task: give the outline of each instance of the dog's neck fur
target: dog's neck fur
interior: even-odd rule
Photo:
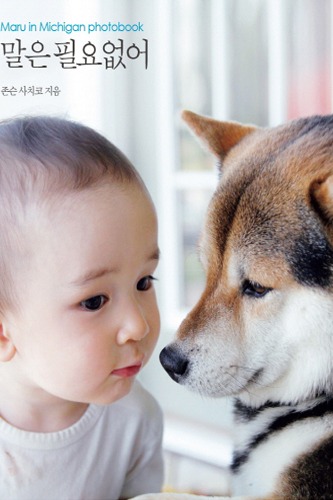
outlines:
[[[331,404],[333,409],[333,394],[327,394],[326,392],[322,392],[314,397],[307,400],[303,400],[295,403],[293,402],[288,403],[280,402],[274,402],[270,400],[263,404],[259,406],[244,403],[240,398],[234,398],[234,415],[237,421],[238,417],[243,421],[247,421],[251,420],[261,413],[267,409],[276,408],[283,408],[288,409],[288,408],[292,411],[299,411],[301,412],[310,408],[312,408],[323,403]]]
[[[238,398],[234,399],[234,418],[239,429],[244,429],[236,445],[232,466],[232,470],[235,474],[239,469],[248,459],[251,452],[271,435],[282,430],[296,422],[301,422],[307,419],[322,417],[326,414],[333,413],[333,394],[322,393],[315,398],[295,404],[286,404],[268,401],[263,405],[256,407],[245,404]]]

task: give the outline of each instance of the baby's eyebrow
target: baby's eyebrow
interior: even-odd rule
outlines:
[[[82,286],[90,282],[107,274],[115,273],[117,272],[117,268],[98,268],[89,271],[78,278],[70,282],[70,285],[75,286]]]
[[[89,271],[76,279],[70,282],[70,286],[77,286],[77,287],[85,285],[90,282],[103,276],[108,274],[117,273],[119,270],[115,267],[100,267],[102,268],[97,268]],[[160,251],[158,247],[153,252],[148,258],[147,261],[159,261],[160,255]]]

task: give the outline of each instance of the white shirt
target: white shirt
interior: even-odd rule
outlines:
[[[163,478],[163,468],[161,446],[163,428],[161,411],[155,400],[139,383],[135,382],[131,393],[124,398],[108,406],[90,405],[80,420],[70,427],[59,432],[41,433],[19,430],[0,419],[0,498],[8,500],[116,500],[120,498],[129,498],[143,493],[160,491]]]

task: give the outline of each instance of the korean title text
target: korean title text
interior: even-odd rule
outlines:
[[[89,40],[78,43],[75,39],[71,38],[69,40],[52,43],[44,43],[40,38],[31,43],[24,43],[21,38],[16,38],[9,42],[0,42],[0,54],[9,68],[14,69],[19,69],[27,66],[37,69],[42,69],[47,68],[51,58],[58,61],[62,69],[69,70],[73,70],[83,67],[91,67],[98,66],[108,70],[115,70],[119,68],[125,69],[134,61],[141,61],[146,70],[148,67],[148,39],[142,38],[139,42],[133,43],[126,41],[122,38],[112,39],[108,39],[99,43],[93,43]]]

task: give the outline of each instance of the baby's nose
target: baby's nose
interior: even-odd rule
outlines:
[[[123,315],[123,320],[120,328],[118,334],[118,343],[123,344],[131,340],[135,341],[139,341],[143,339],[149,332],[149,325],[145,316],[144,312],[139,304],[134,300],[133,300],[128,303]]]

